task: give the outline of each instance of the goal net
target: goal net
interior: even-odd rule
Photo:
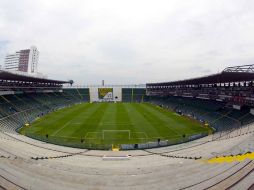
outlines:
[[[102,139],[105,140],[114,140],[129,139],[131,138],[130,130],[103,130],[102,133]]]

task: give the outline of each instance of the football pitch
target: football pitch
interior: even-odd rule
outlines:
[[[35,120],[29,127],[25,127],[21,129],[21,133],[31,137],[47,137],[47,139],[57,139],[57,141],[90,143],[95,144],[131,144],[151,142],[157,141],[158,139],[162,140],[177,141],[196,134],[204,133],[208,133],[209,129],[205,127],[198,122],[170,111],[149,103],[84,103],[60,109]]]

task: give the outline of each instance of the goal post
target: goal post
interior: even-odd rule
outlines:
[[[126,138],[130,139],[131,138],[131,134],[130,130],[102,130],[102,138],[103,140],[108,139],[121,139],[125,138],[126,140]]]

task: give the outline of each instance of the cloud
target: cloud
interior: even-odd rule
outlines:
[[[6,43],[0,47],[0,64],[4,62],[4,54],[36,45],[40,52],[39,70],[54,79],[72,79],[78,84],[92,84],[99,83],[103,79],[108,83],[126,84],[176,80],[184,78],[196,77],[216,72],[228,66],[245,64],[253,60],[254,42],[254,2],[250,0],[239,1],[235,0],[162,0],[158,1],[152,0],[125,0],[121,1],[117,0],[35,0],[11,0],[0,0],[0,41]]]

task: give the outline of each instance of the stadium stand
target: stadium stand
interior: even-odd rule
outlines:
[[[87,98],[78,97],[73,94],[69,93],[65,93],[61,90],[59,91],[60,84],[66,83],[68,82],[42,79],[38,79],[37,82],[35,78],[31,77],[17,75],[16,79],[14,74],[6,72],[0,72],[1,80],[1,84],[4,86],[1,86],[2,94],[0,97],[0,122],[1,130],[10,132],[14,132],[25,124],[33,121],[37,117],[48,113],[57,109],[71,105],[77,103],[88,101]],[[19,81],[19,83],[23,83],[22,87],[13,85],[14,81]],[[35,87],[38,83],[40,80],[39,87]],[[9,84],[8,90],[5,89]],[[84,96],[88,94],[84,94]]]
[[[72,97],[74,99],[78,100],[89,101],[89,89],[79,89],[76,88],[72,89],[63,89],[63,93],[67,96]],[[82,95],[81,93],[82,91]]]
[[[228,130],[236,128],[254,122],[254,116],[250,112],[250,108],[246,108],[241,110],[236,110],[232,108],[227,108],[220,102],[219,104],[215,102],[207,100],[192,99],[181,97],[170,97],[166,99],[158,97],[151,97],[150,102],[167,108],[199,120],[203,122],[208,122],[210,126],[219,131]]]
[[[123,88],[122,91],[122,101],[125,102],[143,102],[145,97],[145,89],[137,88]]]
[[[224,69],[221,73],[213,75],[197,78],[179,81],[160,83],[153,83],[147,84],[147,93],[151,102],[159,105],[166,106],[171,109],[199,120],[203,122],[206,122],[217,131],[228,131],[239,128],[243,125],[246,125],[254,121],[254,117],[252,113],[253,101],[253,72],[252,65],[246,65],[244,66],[231,67]]]
[[[228,88],[220,87],[217,92],[214,84],[204,88],[191,86],[187,88],[188,94],[191,90],[195,95],[188,97],[184,94],[171,95],[177,93],[168,88],[153,88],[158,84],[147,84],[148,97],[143,96],[144,90],[123,89],[123,101],[130,102],[148,101],[153,103],[208,123],[216,129],[217,133],[182,144],[152,149],[112,152],[72,148],[55,145],[32,139],[15,132],[23,125],[32,121],[37,117],[70,105],[89,101],[88,89],[62,89],[62,85],[69,81],[57,81],[16,75],[6,72],[0,72],[0,170],[0,189],[7,189],[108,189],[201,189],[251,189],[253,185],[254,161],[251,156],[254,151],[254,131],[253,116],[251,112],[252,104],[250,89],[247,90],[245,97],[240,99],[233,96],[217,101],[222,91],[229,96]],[[254,78],[252,73],[239,75],[234,72],[230,74],[226,73],[215,75],[222,77],[230,77],[229,81],[241,83],[240,91],[235,87],[230,87],[231,94],[242,94],[244,88],[251,88],[250,83]],[[213,91],[212,96],[216,93],[216,97],[208,99],[200,99],[197,91]],[[122,157],[127,155],[130,159],[122,161],[102,160],[105,155]],[[215,76],[210,76],[203,78],[181,81],[181,85],[186,83],[190,86],[189,81],[213,81]],[[243,159],[240,161],[232,161],[235,157]],[[210,163],[212,159],[224,161]],[[233,76],[242,80],[237,82]],[[243,84],[247,79],[248,87]]]

